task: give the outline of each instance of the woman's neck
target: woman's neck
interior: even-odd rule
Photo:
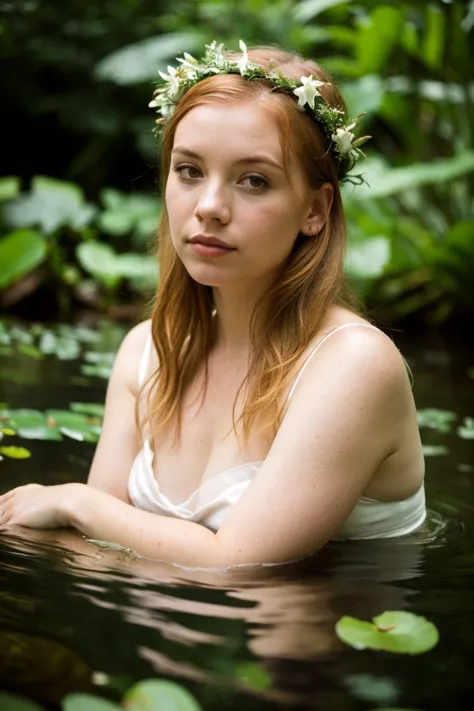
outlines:
[[[256,293],[243,286],[235,289],[213,289],[214,303],[216,311],[215,317],[215,347],[229,354],[247,352],[250,347],[250,323],[253,312],[262,292]]]

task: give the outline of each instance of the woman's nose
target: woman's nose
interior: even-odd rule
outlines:
[[[196,217],[202,221],[210,221],[214,219],[226,224],[230,218],[230,207],[223,187],[211,184],[202,187],[194,213]]]

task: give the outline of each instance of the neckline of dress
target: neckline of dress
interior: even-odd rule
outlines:
[[[173,508],[179,508],[186,507],[186,504],[197,495],[210,483],[231,472],[237,471],[247,467],[259,465],[259,468],[264,462],[264,460],[244,463],[227,469],[217,473],[203,480],[201,483],[186,499],[179,503],[173,503],[161,489],[158,481],[155,476],[153,468],[154,456],[154,452],[150,444],[149,439],[144,439],[144,448],[148,453],[149,475],[158,494],[165,499],[168,504]],[[235,482],[236,485],[241,482]]]

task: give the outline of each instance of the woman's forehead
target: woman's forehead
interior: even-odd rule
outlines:
[[[279,131],[276,123],[269,112],[256,100],[241,102],[203,104],[193,108],[182,118],[176,129],[174,141],[174,147],[183,146],[196,152],[202,151],[208,148],[214,151],[223,149],[227,152],[242,150],[246,154],[256,152],[269,152],[275,159],[284,160]]]

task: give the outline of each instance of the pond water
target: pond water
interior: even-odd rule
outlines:
[[[73,533],[17,531],[0,533],[0,689],[20,693],[54,710],[66,692],[84,690],[116,699],[133,683],[144,678],[172,678],[187,687],[205,709],[300,709],[354,711],[393,706],[430,711],[464,708],[474,697],[472,620],[474,616],[474,438],[468,417],[474,417],[474,351],[447,345],[440,341],[416,343],[413,338],[394,334],[414,373],[414,389],[427,457],[426,491],[430,511],[427,531],[397,542],[335,543],[313,558],[290,566],[250,567],[231,572],[184,570],[175,566],[135,559],[122,552],[97,547]],[[0,407],[68,410],[71,402],[103,403],[110,358],[127,329],[107,321],[74,327],[31,327],[16,321],[2,322],[0,337]],[[369,620],[386,610],[407,610],[426,617],[438,626],[441,641],[431,652],[414,656],[355,650],[342,644],[334,633],[335,622],[345,614]],[[26,460],[6,458],[0,463],[0,492],[33,481],[46,484],[85,480],[95,444],[71,438],[71,432],[59,442],[6,436],[0,444],[26,446],[33,456]],[[427,407],[456,414],[429,413]]]

